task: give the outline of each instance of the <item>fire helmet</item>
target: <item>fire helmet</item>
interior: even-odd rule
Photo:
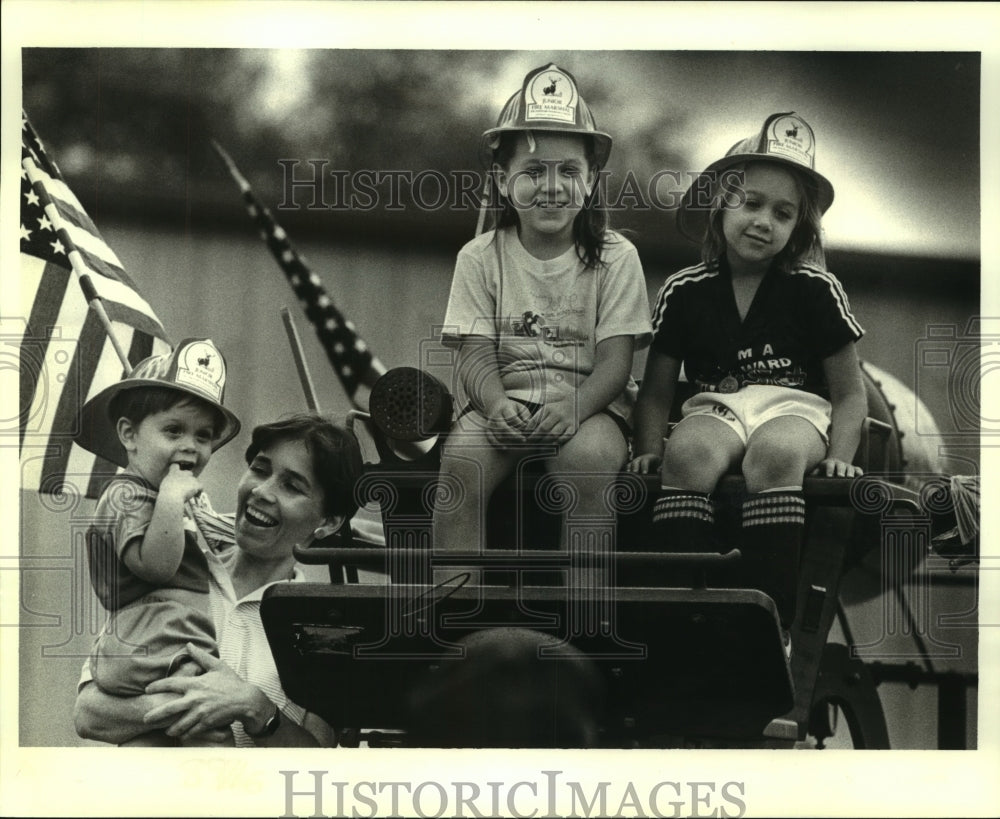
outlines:
[[[785,165],[803,174],[816,188],[820,213],[825,213],[834,200],[834,188],[827,178],[815,170],[815,137],[812,128],[794,112],[770,114],[758,133],[741,140],[731,147],[724,157],[710,164],[694,182],[685,194],[676,216],[679,231],[694,242],[703,242],[711,208],[709,192],[715,190],[719,174],[733,167],[753,161],[771,161]]]
[[[592,136],[597,165],[604,167],[612,147],[611,135],[598,130],[591,110],[579,93],[575,79],[571,73],[551,63],[528,72],[519,92],[510,97],[499,115],[496,127],[486,130],[481,139],[480,152],[485,164],[489,163],[502,134],[509,132],[528,131],[582,134]]]

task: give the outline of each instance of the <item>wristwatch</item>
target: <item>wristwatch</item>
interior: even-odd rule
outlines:
[[[272,716],[268,719],[257,733],[251,734],[247,732],[250,737],[256,739],[270,737],[278,730],[281,721],[280,718],[281,713],[279,708],[275,704],[274,712]]]

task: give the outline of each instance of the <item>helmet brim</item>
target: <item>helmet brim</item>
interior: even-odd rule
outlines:
[[[73,439],[76,444],[106,460],[121,467],[128,466],[128,456],[118,437],[117,420],[110,417],[110,406],[113,398],[128,390],[143,387],[167,388],[185,394],[209,404],[222,413],[226,422],[218,437],[213,441],[212,448],[213,453],[234,438],[240,432],[241,424],[235,414],[221,405],[210,401],[201,393],[179,384],[168,384],[161,380],[136,378],[120,381],[110,385],[84,404],[78,416],[77,432]]]
[[[595,162],[598,167],[605,167],[611,152],[613,141],[611,136],[605,132],[588,130],[580,128],[554,127],[541,125],[532,127],[514,126],[495,127],[484,132],[480,142],[480,158],[484,166],[488,168],[492,165],[496,143],[504,133],[530,132],[539,133],[551,133],[561,135],[571,135],[575,134],[593,139],[594,146]]]
[[[684,237],[699,244],[704,240],[712,205],[695,204],[695,192],[713,191],[713,196],[709,199],[714,200],[715,187],[721,173],[734,167],[751,162],[772,162],[785,166],[806,176],[816,186],[818,208],[822,215],[828,210],[834,199],[834,188],[826,177],[798,162],[775,155],[756,153],[740,153],[727,156],[712,163],[698,176],[686,192],[677,211],[676,220],[677,229]]]

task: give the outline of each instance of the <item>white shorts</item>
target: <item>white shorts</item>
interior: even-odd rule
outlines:
[[[810,422],[817,429],[825,445],[829,442],[828,436],[831,418],[831,405],[828,400],[816,394],[793,388],[767,385],[748,385],[734,393],[700,392],[688,399],[681,407],[682,420],[693,415],[707,415],[718,419],[732,428],[746,445],[749,438],[761,425],[775,418],[785,416],[799,416]]]

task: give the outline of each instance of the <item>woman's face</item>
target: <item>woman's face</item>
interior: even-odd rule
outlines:
[[[305,541],[315,529],[326,521],[323,491],[314,474],[312,458],[303,440],[281,440],[260,451],[250,464],[237,489],[236,540],[240,550],[261,558],[283,558],[291,555],[294,546]]]

